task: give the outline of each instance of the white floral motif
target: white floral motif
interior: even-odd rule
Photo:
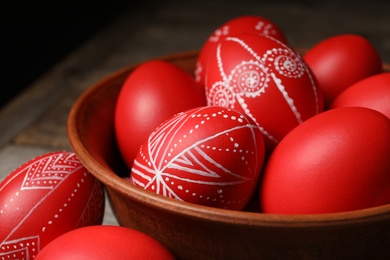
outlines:
[[[302,123],[301,115],[294,103],[294,101],[289,95],[283,83],[283,77],[290,78],[299,78],[304,76],[307,70],[303,65],[298,54],[288,48],[274,48],[267,51],[261,56],[256,53],[246,42],[237,37],[227,37],[226,41],[236,42],[239,45],[252,56],[252,60],[244,60],[230,71],[225,72],[221,52],[221,43],[217,47],[216,56],[218,67],[222,80],[213,84],[208,90],[207,99],[209,105],[219,105],[231,108],[237,108],[237,105],[256,122],[263,134],[276,144],[279,141],[265,129],[261,125],[256,119],[247,103],[247,99],[257,98],[264,94],[272,81],[286,101],[295,117],[298,124]],[[316,95],[315,85],[312,81],[313,90]]]

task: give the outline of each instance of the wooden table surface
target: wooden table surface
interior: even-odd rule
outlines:
[[[384,62],[390,62],[390,5],[387,0],[357,1],[346,2],[331,0],[321,3],[309,1],[294,2],[280,0],[272,1],[225,1],[221,0],[215,1],[200,0],[192,1],[152,1],[148,0],[144,5],[129,9],[84,44],[52,68],[0,111],[0,180],[24,162],[46,152],[58,150],[71,150],[67,135],[67,119],[70,108],[81,93],[101,79],[125,66],[162,55],[191,50],[199,50],[203,43],[218,26],[232,18],[242,15],[251,14],[262,16],[275,22],[284,32],[291,46],[309,48],[321,40],[337,34],[348,33],[360,34],[372,42],[379,52]],[[107,202],[104,224],[118,224]]]

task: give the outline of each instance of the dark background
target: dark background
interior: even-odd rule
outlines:
[[[7,7],[2,8],[3,13],[2,24],[3,29],[2,43],[3,47],[2,64],[2,84],[0,98],[0,108],[8,102],[22,90],[28,86],[49,69],[102,28],[107,25],[126,8],[136,8],[142,5],[142,1],[133,1],[112,0],[108,2],[103,1],[87,2],[55,1],[51,4],[44,4],[37,1],[30,1],[9,3]]]
[[[8,2],[2,6],[2,37],[2,53],[1,57],[2,65],[0,103],[0,108],[8,102],[22,90],[31,84],[62,59],[111,22],[125,10],[131,8],[151,11],[158,6],[162,6],[172,0],[132,0],[86,1],[79,0],[78,2],[60,0],[52,3],[41,3],[37,1],[18,1]],[[315,6],[319,8],[329,6],[333,7],[332,12],[348,12],[350,8],[353,12],[360,8],[367,12],[387,12],[389,10],[365,9],[366,3],[385,3],[390,5],[389,0],[373,0],[369,1],[357,0],[348,2],[326,1],[321,2],[306,0],[291,1],[287,0],[242,0],[242,4],[252,1],[259,1],[259,5],[268,3],[277,6],[281,3],[293,3],[294,7],[291,12],[299,11],[302,6]],[[375,28],[364,29],[366,25],[366,21],[358,16],[355,20],[361,23],[362,30],[369,39],[376,43],[384,45],[389,40],[381,35],[379,39],[374,38],[376,34]],[[344,21],[347,25],[341,28],[348,28],[349,19]],[[324,23],[332,20],[324,16]],[[381,26],[390,26],[385,23]]]

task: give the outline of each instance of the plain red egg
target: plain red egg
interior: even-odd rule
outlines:
[[[384,205],[390,203],[390,119],[383,114],[373,109],[362,107],[345,107],[327,110],[309,119],[289,133],[274,150],[267,163],[260,188],[259,198],[263,212],[281,214],[308,214],[331,213],[355,210]]]
[[[325,106],[327,110],[338,94],[351,85],[367,77],[383,72],[381,57],[373,44],[366,38],[362,36],[354,34],[340,34],[325,39],[315,45],[306,52],[303,57],[306,62],[316,77],[324,96]]]
[[[174,199],[206,206],[238,210],[242,210],[248,203],[255,191],[264,161],[264,143],[262,134],[256,124],[246,115],[237,111],[222,107],[212,106],[204,106],[179,113],[159,126],[149,137],[140,150],[132,168],[130,178],[131,183],[146,190]]]
[[[203,85],[205,84],[205,76],[208,69],[208,59],[215,55],[215,51],[217,46],[219,42],[229,36],[241,33],[255,33],[264,34],[270,36],[283,43],[287,43],[287,40],[283,32],[279,26],[274,22],[264,17],[255,15],[242,15],[229,20],[218,27],[209,37],[203,45],[200,51],[196,64],[195,74],[195,78],[197,82]]]
[[[47,245],[35,258],[37,260],[68,260],[72,259],[83,260],[102,260],[113,259],[117,260],[138,259],[163,260],[171,260],[175,259],[172,253],[161,243],[150,236],[136,230],[119,226],[103,225],[95,225],[76,229],[60,236]]]
[[[0,256],[4,259],[33,259],[40,250],[57,237],[76,228],[92,225],[102,224],[105,205],[105,196],[103,186],[96,178],[87,171],[73,152],[69,151],[57,151],[43,154],[24,163],[8,175],[0,184]]]
[[[135,157],[138,152],[139,148],[149,135],[157,126],[170,117],[179,112],[192,108],[205,105],[206,101],[204,88],[199,86],[194,79],[188,72],[173,64],[162,60],[152,60],[143,63],[133,71],[129,75],[120,91],[116,106],[114,118],[114,125],[116,138],[121,155],[129,168],[131,168]]]
[[[361,106],[371,108],[378,111],[383,113],[390,119],[390,72],[384,72],[366,78],[357,82],[343,91],[336,97],[331,106],[331,108],[343,107],[350,106]]]
[[[316,81],[311,72],[297,52],[274,38],[258,34],[240,34],[233,37],[227,37],[218,44],[216,53],[210,59],[206,80],[206,94],[209,105],[218,105],[238,110],[250,116],[259,126],[264,136],[268,154],[278,144],[289,131],[309,118],[323,110],[323,98],[317,87]]]

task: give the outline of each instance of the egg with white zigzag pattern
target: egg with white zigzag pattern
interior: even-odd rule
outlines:
[[[56,237],[74,229],[85,226],[102,224],[105,204],[103,186],[96,178],[87,171],[73,152],[67,151],[57,151],[43,154],[24,163],[8,175],[0,184],[0,259],[34,259],[38,252]]]

